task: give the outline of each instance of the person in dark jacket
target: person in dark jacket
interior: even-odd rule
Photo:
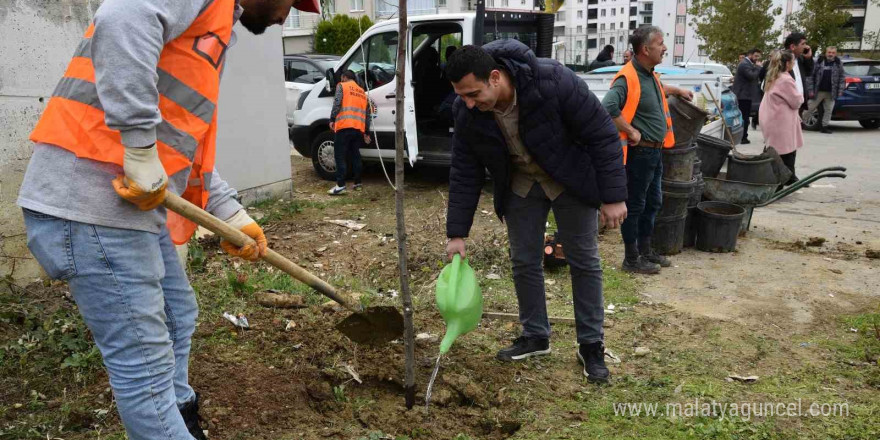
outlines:
[[[612,228],[619,226],[626,216],[626,175],[617,130],[598,100],[572,71],[554,60],[539,58],[525,45],[515,40],[498,40],[481,47],[465,46],[456,51],[448,62],[446,72],[458,96],[454,105],[454,129],[447,219],[448,257],[458,254],[465,258],[465,238],[469,235],[487,169],[493,178],[495,212],[507,225],[522,335],[495,356],[501,361],[513,361],[550,353],[550,328],[547,315],[542,264],[545,227],[549,211],[553,210],[567,261],[571,268],[579,359],[584,366],[583,373],[591,382],[607,382],[610,373],[604,364],[602,274],[597,243],[597,220]]]
[[[748,51],[746,57],[742,59],[737,68],[732,89],[737,98],[739,107],[743,117],[743,134],[741,144],[749,144],[748,136],[749,118],[753,102],[756,101],[760,102],[760,86],[758,77],[762,64],[760,60],[762,53],[760,50],[755,48]]]
[[[612,45],[606,45],[600,52],[597,56],[595,60],[590,63],[588,70],[591,71],[603,67],[614,66],[615,64],[613,60],[614,48]]]
[[[827,134],[831,133],[829,126],[835,102],[837,98],[843,95],[845,87],[845,75],[841,60],[837,56],[837,47],[830,46],[825,49],[825,55],[816,62],[811,75],[807,79],[807,92],[809,96],[808,109],[803,116],[804,121],[808,121],[821,103],[823,107],[823,112],[820,132]]]
[[[802,110],[806,109],[807,97],[807,78],[812,74],[814,63],[810,46],[806,42],[806,37],[803,33],[797,32],[793,32],[785,38],[782,49],[791,51],[795,57],[795,65],[790,74],[795,79],[798,90],[805,96]],[[766,77],[767,69],[767,64],[763,65],[759,74],[759,79],[762,83]]]

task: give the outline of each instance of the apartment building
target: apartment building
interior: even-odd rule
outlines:
[[[847,25],[854,33],[854,38],[841,45],[841,50],[869,50],[876,49],[875,44],[876,40],[872,41],[869,37],[868,33],[880,33],[880,3],[870,0],[850,0],[851,5],[848,11],[852,17]]]
[[[628,39],[631,32],[641,24],[639,17],[639,3],[652,3],[633,0],[568,0],[558,12],[554,26],[554,38],[555,58],[564,64],[588,65],[606,45],[612,45],[614,49],[614,62],[622,62],[622,53],[628,46]]]

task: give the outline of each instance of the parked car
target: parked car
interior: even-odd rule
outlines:
[[[839,121],[859,121],[863,128],[872,129],[880,128],[880,61],[854,58],[842,58],[846,86],[842,96],[837,97],[832,116],[832,120]],[[804,120],[804,128],[817,131],[820,127],[823,114],[821,105],[809,120]]]
[[[287,109],[286,113],[289,128],[293,125],[293,114],[301,93],[309,90],[318,82],[323,80],[327,69],[333,69],[341,57],[335,55],[304,54],[300,55],[286,55],[283,59]]]

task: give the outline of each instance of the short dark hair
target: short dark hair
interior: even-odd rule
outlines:
[[[806,40],[806,35],[802,33],[798,32],[793,32],[787,36],[784,41],[783,45],[785,49],[790,50],[790,45],[798,45],[801,41]]]
[[[740,56],[744,56],[748,55],[748,52],[743,52],[738,55]]]
[[[357,76],[356,75],[351,69],[345,71],[341,74],[341,78],[346,78],[350,80],[356,80]]]
[[[757,48],[751,48],[747,53],[747,55],[752,55],[756,53],[760,53],[763,54],[763,51]]]
[[[638,54],[643,46],[647,45],[653,35],[657,33],[663,35],[662,31],[659,27],[655,26],[644,25],[636,29],[630,37],[629,42],[633,50],[633,55]]]
[[[448,46],[445,50],[445,55],[447,62],[450,57],[457,49],[457,47],[455,46]]]
[[[608,53],[613,53],[614,51],[614,46],[610,45],[606,45],[605,47],[604,45],[603,51],[604,51]]]
[[[488,82],[491,71],[498,69],[497,63],[489,53],[482,48],[472,45],[465,45],[454,52],[447,60],[445,71],[447,78],[453,82],[458,82],[469,74],[473,74],[479,81]]]

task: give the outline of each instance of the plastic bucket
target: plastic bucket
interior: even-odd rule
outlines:
[[[663,192],[662,195],[663,199],[661,208],[657,216],[660,217],[677,217],[685,214],[690,196],[689,194],[670,192]]]
[[[693,247],[695,243],[697,228],[696,229],[697,215],[697,210],[696,206],[689,206],[687,209],[684,231],[683,247]]]
[[[702,174],[701,165],[702,167],[702,161],[698,158],[700,157],[695,157],[693,163],[693,174],[695,175],[698,173]]]
[[[697,224],[697,234],[695,246],[698,250],[709,252],[731,252],[735,249],[742,219],[745,214],[745,209],[741,206],[725,202],[707,201],[697,204],[698,217]]]
[[[701,171],[704,177],[716,177],[720,171],[729,153],[732,148],[729,142],[716,138],[700,134],[697,137],[697,149],[696,154],[701,161]]]
[[[672,96],[667,99],[673,126],[673,132],[675,139],[675,148],[690,146],[694,138],[700,131],[703,127],[708,117],[708,113],[689,102],[679,99],[674,96]]]
[[[763,159],[753,160],[747,160],[739,159],[732,155],[729,159],[727,167],[727,179],[730,180],[751,183],[760,183],[773,184],[778,183],[777,178],[773,171],[773,157],[768,157]]]
[[[663,175],[664,179],[672,181],[682,181],[686,182],[691,180],[693,176],[693,162],[696,155],[696,148],[693,146],[684,148],[663,149],[662,153]]]
[[[705,182],[702,177],[702,173],[697,173],[694,177],[695,182],[693,190],[690,195],[688,203],[688,207],[695,207],[702,199],[703,192],[705,187]]]
[[[676,217],[657,217],[655,221],[652,239],[652,246],[656,252],[662,255],[671,255],[680,253],[683,247],[685,227],[685,223],[687,215],[686,213]]]
[[[661,182],[661,190],[665,193],[680,193],[690,195],[693,191],[698,182],[696,178],[692,178],[687,181],[674,181],[663,179]]]

